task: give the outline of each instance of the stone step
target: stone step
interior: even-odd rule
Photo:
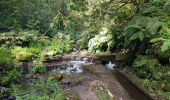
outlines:
[[[56,58],[47,57],[45,58],[46,60],[41,62],[45,63],[49,63],[58,62],[62,62],[64,60],[61,58]]]

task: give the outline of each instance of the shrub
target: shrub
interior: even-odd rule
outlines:
[[[32,72],[35,73],[45,73],[46,71],[46,66],[43,64],[40,64],[36,65],[34,68],[33,66]]]
[[[0,77],[1,75],[0,80],[0,84],[4,85],[8,85],[12,83],[19,82],[20,72],[15,68],[14,67],[15,60],[13,58],[11,54],[10,50],[2,47],[0,47]]]
[[[42,48],[50,45],[51,41],[49,37],[41,35],[42,36],[34,36],[31,42],[30,41],[29,47],[42,49]]]
[[[148,59],[149,61],[149,57],[145,56],[140,56],[136,58],[133,64],[133,68],[134,66],[135,70],[139,70],[142,69],[142,68],[147,66],[149,62]]]
[[[0,34],[0,44],[2,44],[7,47],[16,46],[14,45],[20,46],[24,46],[24,47],[29,45],[33,40],[33,39],[37,37],[38,31],[31,30],[29,31],[25,31],[21,30],[23,31],[13,31]]]
[[[58,33],[53,37],[50,47],[52,50],[60,49],[62,52],[68,52],[72,50],[73,49],[72,42],[70,36],[71,35],[67,35],[62,33]]]
[[[64,100],[64,95],[63,97],[62,91],[55,80],[54,79],[53,77],[49,76],[47,77],[49,78],[41,77],[36,81],[34,83],[21,85],[13,85],[11,91],[12,95],[16,96],[17,100]]]
[[[157,71],[161,68],[162,68],[162,64],[161,66],[157,59],[151,59],[150,57],[146,56],[138,56],[135,60],[133,64],[133,68],[135,69],[138,75],[139,76],[143,78],[149,78],[153,79],[152,78],[157,80],[161,79],[163,75],[161,71]]]
[[[12,69],[13,63],[14,63],[14,59],[12,58],[10,50],[3,47],[0,47],[0,74],[6,73],[6,71]]]
[[[9,74],[5,74],[5,75],[2,79],[2,84],[5,85],[13,83],[20,82],[20,79],[19,78],[21,77],[21,73],[16,69],[15,68],[9,71],[6,72]]]

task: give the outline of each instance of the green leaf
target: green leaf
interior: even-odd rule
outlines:
[[[136,33],[134,34],[130,37],[130,40],[133,40],[138,39],[139,35],[139,34]]]
[[[145,37],[145,35],[143,31],[140,31],[138,32],[140,41],[142,41]]]
[[[163,44],[161,48],[162,53],[163,52],[169,49],[170,49],[170,41],[166,41],[164,42],[163,43]]]
[[[141,42],[145,37],[145,35],[143,31],[140,31],[136,33],[131,36],[130,39],[131,40],[139,39]]]

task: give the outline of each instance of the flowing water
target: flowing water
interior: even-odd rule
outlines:
[[[80,74],[83,73],[83,68],[85,65],[86,64],[92,64],[92,58],[80,58],[82,59],[78,58],[74,57],[75,58],[65,61],[63,61],[62,64],[60,64],[48,67],[47,70],[50,72],[57,72],[64,73],[70,75]],[[114,69],[115,70],[113,76],[113,78],[116,78],[119,82],[133,99],[136,100],[152,100],[152,98],[146,94],[133,84],[119,73],[116,72],[116,65],[110,61],[107,61],[109,62],[104,65],[105,67],[106,68],[112,71],[112,73]]]
[[[81,59],[77,58],[73,58],[75,59],[71,59],[70,61],[63,61],[62,64],[55,65],[53,66],[47,67],[47,70],[50,72],[58,72],[68,74],[79,74],[83,72],[83,71],[84,64],[88,64],[92,63],[87,61],[90,59],[86,58]]]

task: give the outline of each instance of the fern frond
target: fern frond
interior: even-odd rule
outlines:
[[[151,20],[147,23],[146,28],[146,30],[150,33],[154,35],[154,34],[158,33],[158,32],[160,28],[160,27],[164,24],[156,19],[152,19],[154,20]]]

